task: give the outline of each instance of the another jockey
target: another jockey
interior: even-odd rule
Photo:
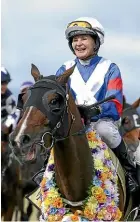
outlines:
[[[6,141],[8,136],[7,133],[11,133],[8,131],[11,131],[13,127],[14,128],[17,117],[18,118],[15,112],[16,110],[16,101],[11,91],[8,89],[8,85],[11,80],[11,78],[9,72],[3,67],[1,67],[1,121],[2,137],[2,141]]]
[[[104,142],[113,150],[119,159],[122,165],[126,168],[129,173],[130,178],[129,178],[128,182],[131,183],[130,189],[134,191],[137,189],[137,181],[131,177],[131,171],[132,167],[129,161],[127,151],[124,143],[121,137],[116,124],[115,121],[119,120],[122,113],[122,104],[123,100],[122,85],[122,80],[120,71],[117,65],[106,59],[97,55],[100,47],[104,42],[104,29],[100,23],[96,19],[88,17],[81,17],[69,23],[66,29],[65,34],[68,41],[69,47],[73,53],[76,57],[75,60],[68,61],[63,64],[59,69],[56,74],[58,76],[64,73],[64,71],[76,64],[74,71],[70,77],[69,84],[77,105],[90,105],[102,100],[111,95],[115,95],[116,98],[101,105],[100,105],[98,109],[92,109],[91,118],[91,123],[99,134]]]

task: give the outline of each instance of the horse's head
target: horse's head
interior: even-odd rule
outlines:
[[[30,88],[25,96],[26,97],[26,101],[24,105],[24,110],[23,115],[16,128],[14,132],[11,134],[10,139],[12,147],[16,155],[27,161],[34,159],[36,155],[36,144],[39,144],[45,147],[51,147],[53,144],[54,136],[59,137],[64,137],[68,135],[72,122],[73,117],[72,113],[78,111],[74,102],[69,96],[69,92],[68,88],[67,83],[69,77],[73,71],[73,68],[68,70],[61,76],[57,78],[55,76],[51,76],[45,77],[41,76],[39,71],[36,66],[32,65],[31,73],[35,80],[35,84]],[[44,143],[46,140],[47,137],[47,144]],[[75,111],[72,111],[74,107]],[[79,117],[80,120],[80,114]]]
[[[121,125],[120,130],[121,134],[125,140],[128,146],[132,148],[129,148],[134,151],[135,151],[136,147],[138,147],[139,143],[140,135],[140,117],[136,109],[138,104],[134,103],[134,106],[133,104],[123,110],[123,113],[121,119]]]

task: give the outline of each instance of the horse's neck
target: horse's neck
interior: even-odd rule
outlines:
[[[87,135],[73,135],[62,141],[57,142],[54,147],[55,172],[56,182],[62,195],[67,199],[73,201],[79,201],[84,199],[87,195],[87,191],[91,183],[92,178],[93,174],[93,162],[90,149],[88,143],[86,136]],[[79,113],[78,114],[78,115],[75,122],[73,126],[73,132],[70,132],[70,135],[83,129],[83,127]]]

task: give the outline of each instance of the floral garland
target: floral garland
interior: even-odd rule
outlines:
[[[87,133],[87,136],[92,153],[94,163],[95,173],[93,177],[93,181],[88,193],[89,195],[85,202],[84,206],[82,211],[77,209],[74,215],[71,211],[63,201],[63,199],[60,194],[54,178],[54,161],[53,148],[51,153],[45,173],[42,181],[40,185],[41,190],[41,194],[38,203],[40,206],[42,213],[40,220],[43,221],[60,221],[64,222],[73,221],[119,221],[122,215],[118,207],[119,197],[118,199],[117,176],[116,171],[109,154],[107,147],[96,134],[92,131]]]

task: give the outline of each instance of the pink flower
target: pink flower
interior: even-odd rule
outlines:
[[[107,210],[109,213],[113,213],[114,212],[114,208],[111,206],[107,206]]]

